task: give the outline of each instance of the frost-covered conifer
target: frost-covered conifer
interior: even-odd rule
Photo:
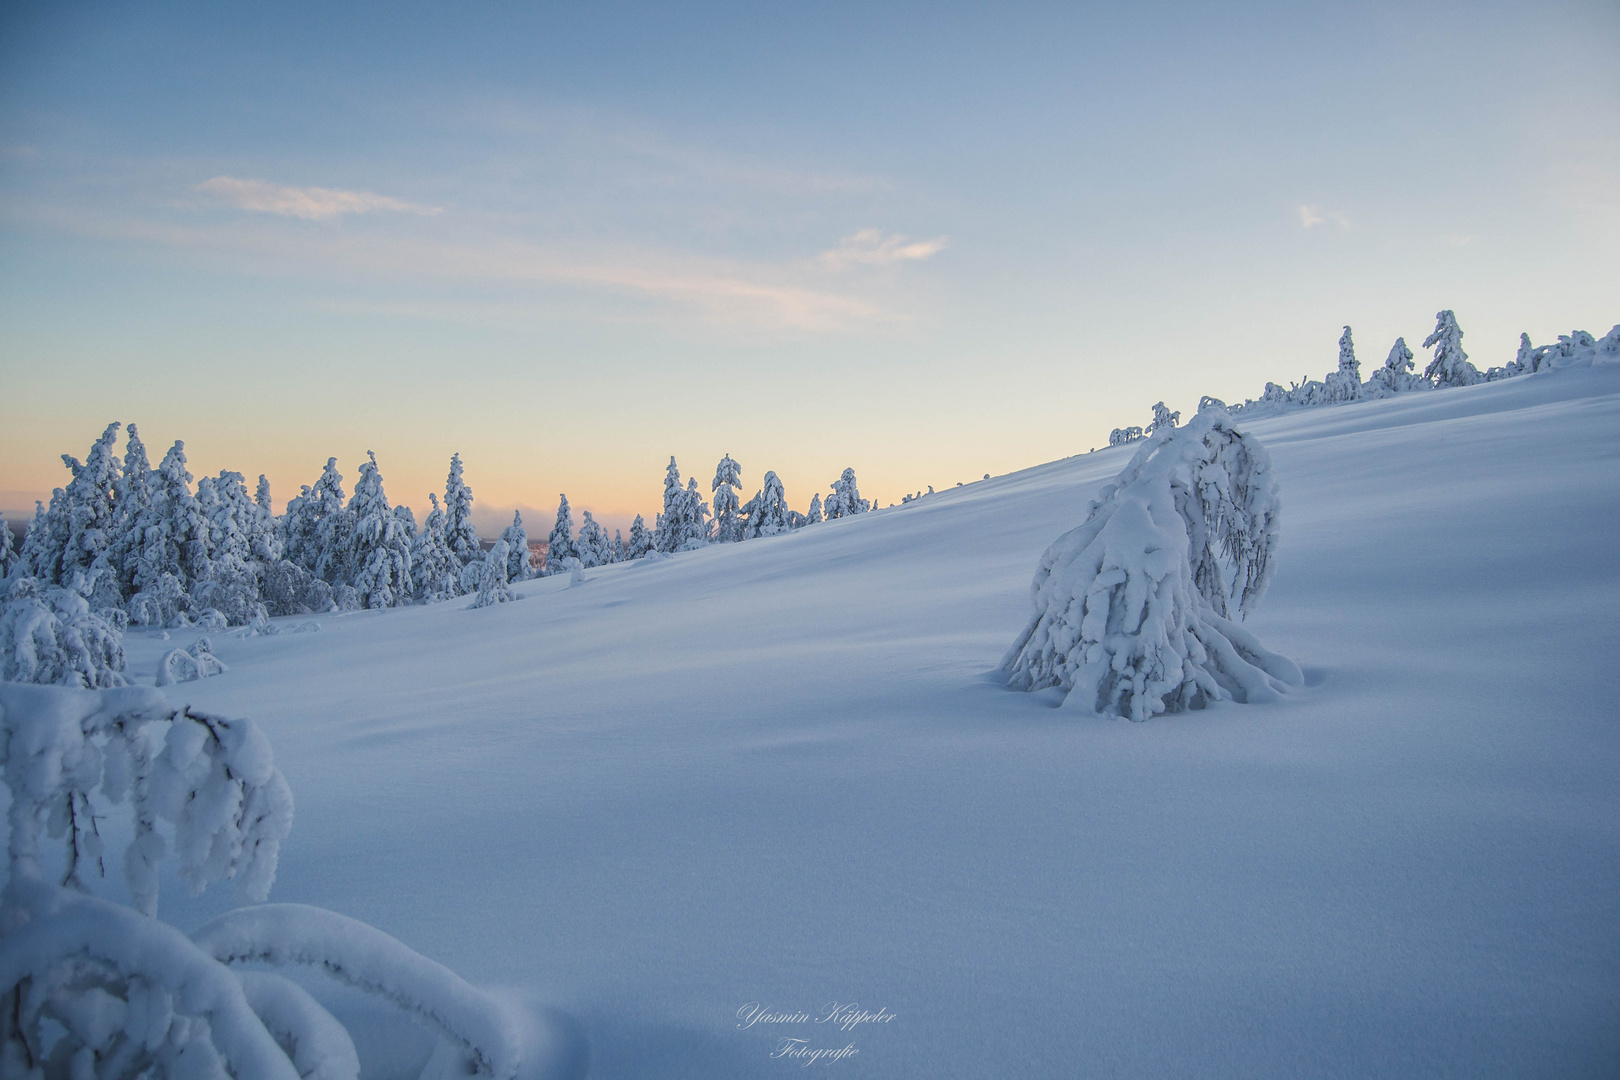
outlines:
[[[712,486],[714,535],[716,542],[725,543],[743,539],[744,519],[739,514],[740,465],[726,454],[718,464],[716,474]]]
[[[273,507],[269,482],[264,474],[260,474],[254,498],[255,511],[249,533],[250,548],[254,558],[266,565],[282,558],[283,543]]]
[[[0,588],[4,588],[4,582],[18,562],[18,551],[10,526],[0,517]]]
[[[62,460],[72,474],[72,479],[64,490],[67,519],[67,537],[61,555],[58,583],[66,584],[75,572],[87,572],[114,542],[116,519],[115,504],[121,464],[114,448],[117,433],[121,425],[115,422],[109,425],[92,447],[83,465],[69,455],[62,455]]]
[[[584,519],[580,529],[574,553],[584,568],[591,568],[609,564],[612,560],[611,544],[604,529],[594,519],[590,510],[584,511]]]
[[[484,558],[476,596],[469,609],[480,608],[512,601],[516,598],[509,586],[507,571],[510,556],[509,545],[505,539],[498,539]]]
[[[155,479],[144,444],[139,437],[136,424],[127,425],[126,449],[117,486],[114,534],[110,550],[110,559],[117,572],[121,592],[128,596],[137,591],[134,580],[136,564],[143,541],[143,530],[153,502]]]
[[[805,519],[805,525],[820,523],[823,519],[822,497],[818,493],[813,495]]]
[[[505,540],[508,546],[508,561],[507,568],[508,580],[514,583],[528,580],[533,576],[528,537],[519,511],[515,511],[513,523],[503,531],[501,539]]]
[[[1142,427],[1137,426],[1112,429],[1109,439],[1109,446],[1119,446],[1141,439],[1144,435]]]
[[[614,563],[622,562],[626,560],[626,546],[620,530],[615,529],[614,538],[611,545],[611,556],[610,561]]]
[[[431,509],[412,545],[413,593],[422,601],[433,602],[460,595],[460,561],[448,546],[444,513],[435,494],[429,493]]]
[[[374,453],[368,451],[368,460],[362,463],[353,498],[346,509],[346,517],[353,522],[350,547],[344,562],[353,569],[352,585],[367,608],[385,608],[409,603],[412,587],[410,540],[403,520],[393,513],[388,503]]]
[[[1430,383],[1413,373],[1413,354],[1402,338],[1397,338],[1384,364],[1373,372],[1372,376],[1363,386],[1368,395],[1380,398],[1414,390],[1430,388]]]
[[[1437,313],[1436,329],[1422,342],[1425,348],[1434,347],[1434,358],[1425,370],[1424,377],[1438,387],[1456,387],[1472,385],[1481,381],[1481,375],[1471,363],[1462,348],[1461,339],[1463,335],[1451,310],[1444,310]]]
[[[312,491],[312,497],[316,504],[315,559],[312,571],[337,589],[350,583],[360,568],[353,564],[355,518],[346,505],[341,475],[338,471],[335,458],[331,457]]]
[[[764,487],[745,506],[746,519],[742,536],[747,539],[776,535],[789,530],[788,512],[783,485],[774,471],[767,471],[762,482]]]
[[[696,480],[693,476],[688,481],[683,506],[686,540],[680,545],[679,550],[687,550],[702,546],[710,540],[711,526],[709,519],[709,504],[701,497]]]
[[[1160,401],[1153,406],[1154,419],[1146,428],[1147,435],[1163,428],[1175,428],[1179,422],[1180,416],[1179,411],[1172,411],[1168,409],[1164,402]]]
[[[627,542],[625,556],[627,560],[640,559],[650,551],[655,549],[654,535],[646,526],[642,515],[637,514],[631,525],[630,535]]]
[[[853,468],[845,468],[839,480],[834,481],[832,494],[823,502],[823,513],[828,520],[867,512],[870,508],[869,502],[860,497],[855,474]]]
[[[473,493],[463,479],[463,468],[458,452],[452,458],[446,486],[444,505],[446,542],[463,566],[480,561],[484,558],[481,541],[470,519],[473,505]]]
[[[1035,612],[1001,665],[1010,685],[1023,690],[1060,687],[1069,702],[1094,713],[1140,720],[1221,700],[1264,701],[1304,681],[1296,664],[1270,652],[1236,622],[1262,598],[1273,572],[1278,498],[1268,454],[1257,441],[1236,431],[1224,410],[1204,410],[1182,430],[1161,429],[1092,504],[1085,524],[1060,536],[1043,554],[1031,589]]]
[[[210,580],[212,569],[209,556],[210,522],[191,490],[183,443],[177,439],[156,470],[152,504],[141,520],[142,544],[135,563],[134,584],[139,591],[130,601],[130,616],[138,623],[166,625],[190,608],[192,587]]]
[[[684,529],[685,509],[685,491],[675,457],[671,456],[666,472],[662,513],[656,530],[655,541],[658,550],[666,554],[678,551],[686,538]]]
[[[1355,357],[1350,326],[1345,326],[1339,342],[1339,353],[1338,368],[1324,380],[1325,396],[1328,402],[1351,402],[1359,399],[1364,395],[1359,370],[1359,364]]]
[[[197,506],[208,520],[209,572],[207,580],[194,583],[190,590],[194,603],[201,609],[218,611],[228,625],[246,625],[267,614],[259,597],[261,564],[254,552],[254,538],[260,527],[261,509],[248,497],[241,473],[222,470],[218,477],[199,480]]]
[[[574,542],[574,528],[571,515],[571,510],[566,495],[562,493],[554,526],[549,536],[545,565],[545,572],[549,575],[562,572],[564,560],[571,557],[578,557],[578,550]]]

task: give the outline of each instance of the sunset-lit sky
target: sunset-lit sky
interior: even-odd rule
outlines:
[[[59,454],[82,455],[109,420],[137,421],[154,460],[184,437],[193,472],[268,473],[279,506],[335,455],[350,487],[367,449],[376,451],[391,499],[423,510],[457,450],[480,503],[549,530],[558,491],[614,526],[656,511],[669,454],[707,490],[722,452],[743,463],[746,499],[773,468],[798,509],[849,465],[880,502],[1085,451],[1162,400],[1189,412],[1204,392],[1235,400],[1334,366],[1341,326],[1351,324],[1364,370],[1380,363],[1398,334],[1416,349],[1441,307],[1454,308],[1480,368],[1511,360],[1521,329],[1539,343],[1576,328],[1603,333],[1620,318],[1620,4],[1319,5],[481,4],[7,4],[0,11],[0,509],[14,514],[67,478]]]

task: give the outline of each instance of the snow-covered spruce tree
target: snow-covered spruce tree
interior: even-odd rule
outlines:
[[[411,544],[405,521],[392,512],[385,495],[383,481],[372,451],[368,451],[368,460],[360,464],[360,476],[345,515],[353,522],[349,551],[343,561],[355,569],[350,582],[367,608],[385,608],[407,604],[412,596]]]
[[[867,512],[870,508],[868,501],[860,497],[855,474],[853,468],[846,468],[839,479],[832,484],[833,492],[823,503],[824,517],[829,520]]]
[[[571,509],[565,494],[561,494],[555,524],[549,535],[545,565],[545,574],[550,575],[562,572],[564,560],[571,557],[578,557],[578,551],[574,541],[574,526],[572,520]]]
[[[312,497],[316,505],[316,519],[312,572],[333,586],[334,592],[351,582],[358,569],[353,563],[355,518],[348,508],[342,485],[343,480],[335,458],[330,458],[312,490]]]
[[[726,454],[718,464],[712,487],[714,538],[718,543],[733,542],[743,539],[743,518],[739,516],[740,465]]]
[[[62,455],[62,460],[72,474],[72,479],[64,490],[68,518],[66,543],[61,556],[61,567],[55,583],[66,584],[75,572],[87,573],[96,562],[106,554],[116,538],[116,500],[122,465],[115,449],[116,437],[121,424],[113,422],[92,446],[83,465],[69,455]]]
[[[0,681],[99,688],[125,685],[125,662],[121,634],[113,621],[93,612],[85,598],[72,589],[44,584],[35,578],[18,575],[8,580],[6,596],[0,603]],[[0,757],[6,748],[0,744]]]
[[[204,478],[199,484],[197,504],[208,521],[210,556],[209,577],[192,588],[193,601],[201,609],[217,611],[229,625],[243,626],[266,616],[267,612],[260,600],[261,563],[253,554],[254,534],[259,528],[260,509],[248,496],[241,473],[222,470],[217,478]]]
[[[1345,326],[1339,342],[1339,356],[1337,370],[1324,379],[1325,395],[1329,402],[1346,403],[1360,399],[1363,395],[1358,362],[1355,358],[1351,327]]]
[[[263,735],[250,721],[172,709],[154,688],[88,690],[0,683],[0,760],[11,807],[8,875],[0,909],[0,1075],[133,1080],[151,1077],[357,1080],[360,1065],[350,1035],[307,991],[278,975],[234,966],[303,963],[400,1006],[440,1035],[429,1073],[533,1080],[552,1075],[566,1046],[542,1016],[516,1017],[453,973],[366,924],[305,905],[265,905],[232,910],[189,937],[156,920],[160,864],[172,852],[181,876],[196,892],[217,881],[234,880],[240,898],[261,902],[268,894],[292,816],[292,799]],[[98,821],[113,806],[129,807],[134,833],[122,859],[133,909],[93,896],[89,884],[105,869]],[[61,885],[50,879],[42,839],[63,837]]]
[[[281,559],[283,551],[283,541],[273,507],[269,482],[264,474],[260,474],[254,498],[255,513],[249,535],[250,547],[254,558],[262,564],[267,565]]]
[[[654,535],[646,526],[642,515],[637,514],[632,523],[625,554],[627,560],[640,559],[650,551],[655,550]]]
[[[1109,446],[1118,446],[1139,440],[1144,437],[1143,429],[1137,425],[1132,427],[1112,429],[1109,439]]]
[[[411,552],[412,563],[413,593],[421,601],[434,602],[460,595],[460,561],[448,546],[444,513],[435,494],[429,493],[431,509],[413,542]]]
[[[672,454],[666,472],[663,502],[663,511],[654,538],[658,551],[668,554],[677,551],[686,539],[684,526],[685,510],[685,491],[676,461]]]
[[[1402,338],[1397,338],[1383,366],[1374,371],[1364,387],[1369,396],[1384,397],[1419,389],[1429,389],[1431,384],[1413,373],[1413,354]]]
[[[54,488],[48,506],[37,501],[34,514],[26,530],[20,556],[25,573],[47,583],[54,583],[61,580],[63,555],[67,547],[70,523],[66,492],[63,488]]]
[[[481,608],[511,601],[516,598],[509,586],[508,570],[510,552],[508,542],[504,538],[497,540],[483,560],[482,571],[474,601],[469,605],[469,609]]]
[[[1258,441],[1235,430],[1226,411],[1208,408],[1182,429],[1160,429],[1091,506],[1085,523],[1059,537],[1042,556],[1032,587],[1034,613],[1000,666],[1010,686],[1025,690],[1060,687],[1067,703],[1092,712],[1139,721],[1225,699],[1260,703],[1304,681],[1296,664],[1270,652],[1237,623],[1260,600],[1273,574],[1278,500],[1268,454]]]
[[[583,568],[591,568],[606,565],[612,561],[611,544],[604,529],[594,519],[591,511],[586,509],[573,554],[578,558]]]
[[[513,523],[504,530],[501,537],[508,545],[507,573],[509,581],[515,583],[526,581],[534,576],[530,556],[528,536],[519,511],[515,511]]]
[[[131,621],[147,625],[165,625],[184,620],[193,607],[192,589],[210,579],[212,571],[209,546],[210,522],[190,489],[191,475],[187,470],[183,442],[176,440],[156,470],[152,503],[143,520],[141,548],[136,560],[134,583],[139,590],[128,604]]]
[[[708,502],[702,498],[695,476],[688,480],[684,502],[684,515],[687,538],[680,546],[678,550],[688,550],[705,545],[711,538],[710,512]]]
[[[10,575],[19,560],[19,553],[10,527],[4,520],[0,518],[0,588],[4,588],[4,582]]]
[[[617,563],[626,561],[626,545],[620,529],[615,529],[613,540],[610,547],[610,562]]]
[[[1170,411],[1164,402],[1160,401],[1153,406],[1153,421],[1146,427],[1146,433],[1151,434],[1156,431],[1165,428],[1174,428],[1179,424],[1180,416],[1179,411]]]
[[[480,539],[470,520],[473,503],[473,493],[463,479],[463,468],[458,452],[452,458],[445,491],[444,508],[446,521],[445,530],[447,544],[462,566],[483,560],[483,552]]]
[[[788,531],[788,512],[783,485],[774,471],[767,471],[762,482],[764,486],[748,503],[745,509],[746,517],[743,533],[745,539],[777,535]]]
[[[1434,347],[1434,356],[1423,375],[1437,387],[1454,387],[1467,386],[1482,381],[1482,376],[1470,362],[1461,345],[1462,333],[1451,310],[1442,310],[1436,314],[1436,329],[1422,342],[1425,348]]]
[[[120,590],[126,598],[137,592],[135,581],[136,567],[144,537],[143,530],[150,513],[154,497],[156,476],[150,465],[145,446],[138,434],[137,426],[131,422],[126,429],[127,435],[126,448],[116,489],[115,506],[115,523],[109,558],[116,571]]]
[[[821,496],[817,493],[813,495],[812,499],[805,517],[805,525],[820,523],[823,519],[823,513]]]

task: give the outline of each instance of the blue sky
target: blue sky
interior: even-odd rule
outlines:
[[[1481,368],[1510,360],[1521,330],[1539,343],[1575,328],[1603,332],[1619,318],[1620,8],[1590,3],[1444,6],[1188,5],[458,5],[9,5],[0,20],[0,498],[9,511],[64,480],[58,453],[81,454],[108,420],[137,421],[154,452],[183,437],[196,472],[268,473],[279,502],[335,455],[348,476],[375,449],[392,498],[422,508],[456,449],[487,508],[534,507],[530,528],[548,528],[558,491],[616,525],[656,509],[668,455],[706,483],[723,451],[744,463],[745,498],[773,468],[798,507],[850,465],[881,501],[1087,450],[1161,400],[1188,411],[1204,392],[1232,399],[1333,367],[1340,327],[1351,324],[1364,368],[1380,363],[1397,334],[1416,347],[1441,307],[1454,308]]]

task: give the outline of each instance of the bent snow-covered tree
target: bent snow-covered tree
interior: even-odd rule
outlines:
[[[1455,387],[1472,385],[1483,380],[1479,371],[1470,363],[1461,343],[1462,334],[1452,310],[1442,310],[1436,314],[1436,329],[1422,342],[1425,348],[1434,347],[1434,357],[1423,374],[1438,387]]]
[[[1100,714],[1142,721],[1160,713],[1200,708],[1216,700],[1265,701],[1304,681],[1296,664],[1265,649],[1237,620],[1251,611],[1267,589],[1274,567],[1278,497],[1268,454],[1257,440],[1236,431],[1226,411],[1210,407],[1183,428],[1161,428],[1091,506],[1085,523],[1059,537],[1043,554],[1032,587],[1034,614],[1000,665],[1009,685],[1027,691],[1059,686],[1066,694],[1065,702]]]
[[[305,904],[260,904],[228,912],[189,937],[156,919],[160,864],[172,852],[183,880],[198,892],[214,881],[233,880],[241,897],[257,904],[267,896],[292,818],[292,798],[264,736],[251,722],[171,708],[161,692],[144,686],[97,690],[0,682],[0,774],[10,805],[8,876],[0,897],[0,1077],[122,1080],[172,1076],[207,1080],[357,1080],[360,1062],[349,1032],[304,989],[277,974],[239,969],[241,964],[306,965],[398,1006],[438,1034],[439,1044],[421,1075],[532,1078],[578,1075],[584,1050],[545,1014],[508,1006],[375,928]],[[104,865],[100,819],[122,804],[134,819],[122,866],[132,908],[93,895],[89,887]],[[45,838],[61,838],[61,852],[50,851]]]

